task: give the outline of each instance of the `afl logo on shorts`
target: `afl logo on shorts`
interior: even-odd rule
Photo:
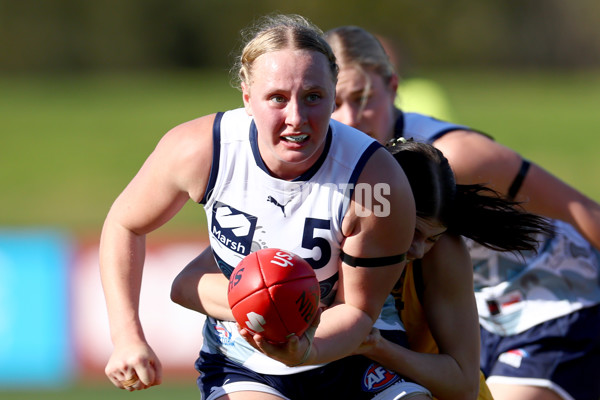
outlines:
[[[529,357],[529,353],[523,349],[513,349],[501,354],[498,358],[498,361],[505,364],[512,366],[514,368],[520,368],[523,359]]]
[[[391,371],[386,369],[377,363],[372,363],[367,369],[363,377],[362,386],[364,391],[371,392],[376,392],[384,389],[396,382],[400,379],[398,375]]]

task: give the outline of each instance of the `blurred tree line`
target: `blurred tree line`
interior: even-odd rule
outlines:
[[[420,68],[429,66],[590,68],[600,66],[600,2],[596,0],[512,0],[490,1],[468,0],[305,0],[298,2],[279,0],[246,1],[241,0],[0,0],[0,72],[20,72],[92,71],[110,69],[203,68],[229,68],[232,50],[237,50],[240,43],[239,31],[259,16],[270,12],[299,13],[309,18],[324,30],[347,24],[360,25],[390,39],[400,56],[401,69],[408,70],[418,62]]]

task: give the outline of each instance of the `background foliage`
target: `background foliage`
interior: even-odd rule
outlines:
[[[600,2],[593,0],[506,0],[500,1],[448,0],[342,0],[305,0],[301,2],[274,0],[249,1],[241,0],[103,0],[90,1],[70,0],[0,0],[0,69],[13,71],[92,70],[112,68],[207,67],[228,68],[230,52],[239,37],[239,30],[247,26],[253,18],[274,11],[303,14],[325,30],[339,25],[356,24],[390,37],[403,55],[403,70],[433,66],[507,66],[582,67],[597,66],[600,62],[600,37],[598,29],[600,14]]]

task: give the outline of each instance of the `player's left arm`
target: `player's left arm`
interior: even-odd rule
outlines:
[[[600,250],[600,204],[585,195],[539,166],[532,162],[529,171],[524,180],[516,200],[523,201],[524,208],[529,212],[565,221],[573,226],[595,247]]]
[[[314,364],[331,361],[350,354],[357,348],[371,330],[391,289],[400,276],[405,264],[403,257],[410,246],[414,232],[416,216],[414,201],[409,184],[404,173],[395,160],[386,150],[380,149],[373,156],[361,174],[357,187],[371,188],[359,196],[355,193],[347,214],[343,222],[343,230],[346,238],[342,246],[343,253],[356,259],[347,258],[341,264],[339,285],[335,305],[322,312],[321,322],[317,329],[314,342],[314,349],[308,362]],[[374,195],[381,189],[385,189],[384,196]],[[366,196],[369,191],[373,197],[370,202]]]
[[[519,174],[523,165],[523,157],[513,150],[481,134],[470,131],[457,131],[444,135],[433,144],[441,150],[448,159],[456,177],[457,182],[461,184],[484,183],[503,194],[508,195],[511,187]],[[528,212],[564,221],[572,225],[597,248],[600,249],[600,205],[596,202],[535,163],[529,161],[530,165],[524,176],[515,198]]]

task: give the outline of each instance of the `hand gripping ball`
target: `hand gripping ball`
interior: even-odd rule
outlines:
[[[230,307],[237,322],[252,333],[258,333],[270,342],[281,343],[286,342],[291,335],[301,336],[311,324],[320,302],[320,293],[319,284],[314,271],[308,262],[293,253],[275,248],[269,248],[256,251],[243,258],[231,274],[228,289],[228,299]]]

